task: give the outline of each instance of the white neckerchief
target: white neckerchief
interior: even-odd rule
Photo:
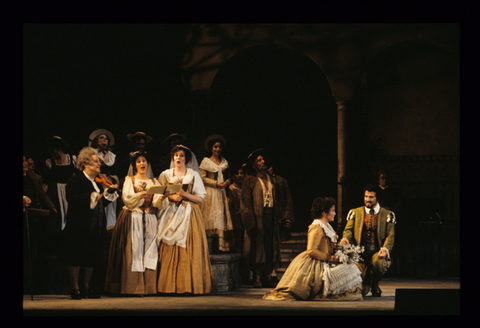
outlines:
[[[309,228],[314,225],[320,225],[324,231],[327,236],[328,237],[329,237],[332,242],[336,243],[337,241],[336,233],[329,223],[326,224],[324,223],[318,219],[317,219],[312,222],[312,223],[309,227]]]
[[[223,172],[225,170],[228,168],[228,161],[224,158],[222,157],[220,164],[217,165],[217,164],[213,162],[210,158],[205,157],[201,163],[199,168],[209,172],[218,173],[218,177],[217,180],[218,182],[222,182],[224,181]]]
[[[105,156],[103,152],[102,152],[97,149],[97,154],[100,159],[108,166],[111,166],[115,164],[115,160],[116,156],[113,152],[109,151],[107,151],[109,161],[107,162],[105,162],[104,156]]]

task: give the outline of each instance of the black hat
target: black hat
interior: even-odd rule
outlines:
[[[254,162],[258,157],[259,156],[264,156],[265,151],[264,150],[263,148],[259,148],[255,150],[248,156],[248,158],[246,162],[246,168],[247,172],[251,174],[253,173],[253,169],[252,169]]]
[[[168,137],[164,139],[162,143],[165,145],[169,145],[171,140],[171,139],[178,138],[180,139],[182,143],[186,141],[187,139],[187,137],[185,135],[176,133],[174,133],[168,136]]]
[[[153,139],[152,137],[147,135],[143,132],[142,132],[139,131],[132,134],[128,134],[127,137],[129,141],[134,142],[134,140],[138,138],[142,138],[146,139],[146,143],[150,143]]]
[[[58,136],[53,136],[47,139],[47,145],[52,148],[58,149],[58,148],[62,149],[62,151],[66,152],[68,149],[69,145],[67,141]]]

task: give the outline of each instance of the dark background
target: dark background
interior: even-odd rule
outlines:
[[[186,143],[196,154],[199,163],[207,155],[202,144],[209,134],[219,133],[225,136],[227,144],[224,154],[233,169],[245,162],[250,152],[260,147],[265,149],[270,160],[275,164],[277,173],[285,177],[290,183],[299,222],[298,229],[302,232],[310,221],[309,210],[312,200],[317,196],[336,196],[336,110],[327,81],[316,65],[292,50],[258,47],[233,57],[217,74],[204,104],[198,105],[187,90],[181,78],[182,61],[186,53],[185,36],[190,25],[176,24],[155,25],[87,24],[82,25],[36,24],[24,26],[24,152],[34,158],[38,173],[42,173],[43,162],[49,155],[45,146],[47,137],[58,135],[70,143],[70,154],[77,154],[82,147],[87,146],[89,134],[100,127],[111,131],[115,138],[114,152],[121,161],[132,149],[126,134],[142,131],[153,137],[153,142],[146,148],[155,159],[170,151],[161,141],[175,131],[189,136]]]

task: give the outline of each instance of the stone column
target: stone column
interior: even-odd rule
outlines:
[[[343,182],[346,176],[346,128],[347,104],[347,100],[336,100],[337,110],[337,157],[338,161],[337,178],[337,213],[338,227],[342,227],[344,210],[343,205],[344,200],[343,196],[344,190]]]

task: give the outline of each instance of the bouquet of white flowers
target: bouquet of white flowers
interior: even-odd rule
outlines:
[[[338,244],[337,243],[335,256],[339,257],[339,262],[345,264],[353,264],[363,260],[360,256],[364,251],[364,247],[362,246],[358,246],[349,244],[349,245]]]

